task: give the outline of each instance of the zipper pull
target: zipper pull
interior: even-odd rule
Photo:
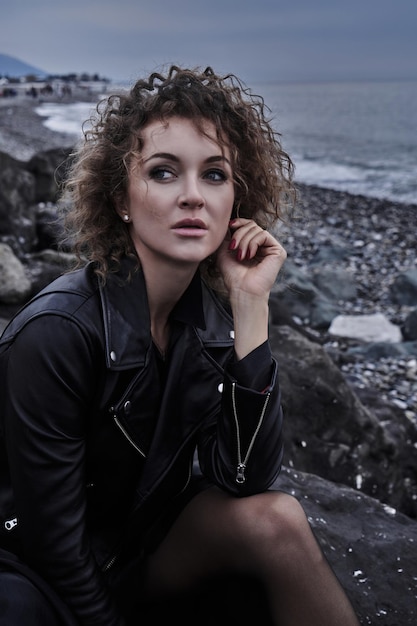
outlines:
[[[237,467],[237,473],[235,481],[241,484],[245,482],[246,480],[245,474],[246,466],[244,463],[239,463]]]
[[[18,522],[16,516],[15,518],[5,521],[4,526],[7,531],[11,531],[16,526]]]

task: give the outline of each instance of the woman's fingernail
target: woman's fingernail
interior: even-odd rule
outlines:
[[[229,244],[228,249],[230,250],[234,250],[236,246],[236,241],[233,239],[232,239]]]
[[[240,248],[237,252],[237,258],[239,261],[242,260],[242,251]]]
[[[246,254],[246,258],[248,261],[251,257],[251,254],[249,249],[248,249]]]

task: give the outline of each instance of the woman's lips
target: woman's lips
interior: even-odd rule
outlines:
[[[173,226],[173,230],[180,235],[185,236],[201,237],[206,233],[207,227],[203,221],[199,219],[185,219],[178,222]]]

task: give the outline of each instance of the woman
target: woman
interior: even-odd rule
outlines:
[[[97,108],[99,114],[74,160],[66,185],[71,204],[66,218],[81,267],[49,285],[11,321],[1,340],[1,375],[5,382],[2,402],[3,426],[8,465],[2,472],[3,531],[0,574],[3,624],[25,626],[57,624],[117,626],[143,623],[147,605],[153,624],[160,601],[180,600],[181,614],[201,601],[199,620],[220,592],[222,580],[251,581],[267,594],[271,624],[353,625],[358,623],[349,602],[323,556],[298,501],[286,494],[269,489],[279,473],[282,456],[282,415],[276,363],[268,345],[268,297],[287,254],[268,230],[279,220],[292,193],[292,164],[266,118],[262,99],[250,94],[234,76],[220,77],[211,71],[171,69],[137,82],[129,93],[109,98]],[[237,602],[244,607],[244,595],[237,592]]]

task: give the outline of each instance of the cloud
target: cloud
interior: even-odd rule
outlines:
[[[211,0],[202,4],[191,0],[129,0],[105,1],[65,0],[17,0],[4,8],[5,0],[0,0],[2,20],[2,37],[0,52],[12,55],[52,73],[81,72],[96,72],[114,79],[133,79],[143,71],[151,70],[157,65],[173,61],[186,65],[212,65],[218,71],[233,71],[247,81],[286,80],[327,80],[417,78],[417,39],[414,32],[417,19],[417,3],[413,0],[352,0],[348,3],[335,0],[285,0]]]

